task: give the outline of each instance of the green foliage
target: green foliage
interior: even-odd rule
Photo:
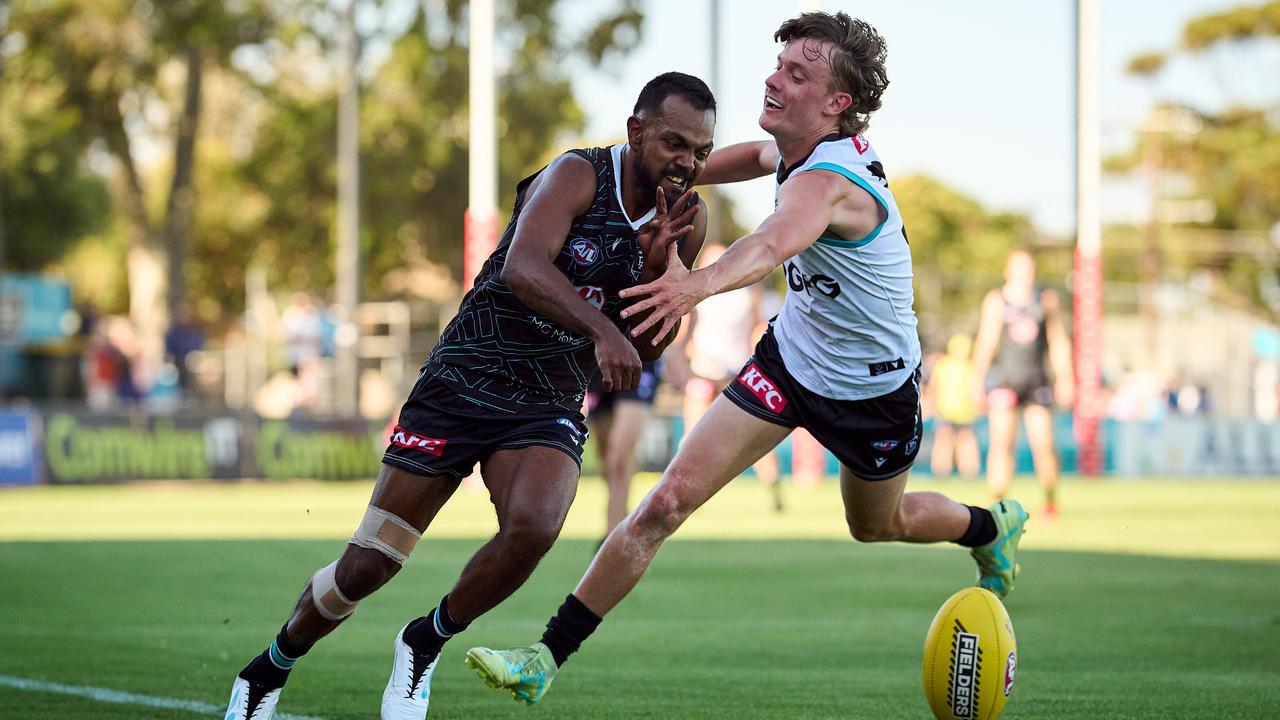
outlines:
[[[82,235],[96,231],[104,225],[109,209],[105,183],[86,169],[84,160],[90,137],[83,125],[81,112],[67,102],[68,89],[50,57],[30,50],[23,40],[7,34],[0,49],[0,219],[3,223],[6,243],[0,267],[22,271],[38,271],[63,254]],[[0,9],[0,18],[10,13]]]
[[[192,185],[196,199],[185,275],[195,301],[229,315],[243,310],[245,268],[256,262],[267,268],[273,288],[321,290],[332,286],[336,183],[337,62],[343,8],[323,0],[19,0],[5,9],[4,75],[0,77],[0,204],[9,238],[8,264],[34,270],[56,265],[73,278],[93,278],[105,259],[123,268],[126,248],[137,242],[159,247],[172,209],[162,190],[182,161],[177,153],[154,162],[155,150],[170,154],[184,90],[178,69],[192,47],[202,52],[203,95]],[[375,28],[362,16],[362,40],[390,51],[361,72],[361,248],[366,297],[404,291],[387,282],[399,270],[442,265],[460,277],[467,182],[467,3],[463,0],[418,5],[411,22],[392,28],[383,0],[361,3],[377,12]],[[635,47],[643,18],[635,0],[621,0],[577,38],[559,26],[559,0],[507,0],[498,6],[499,81],[500,215],[510,206],[516,182],[547,160],[549,150],[585,125],[563,62],[575,53],[596,64]],[[120,307],[119,284],[101,275],[81,292]]]
[[[0,88],[0,174],[0,206],[6,241],[0,267],[22,271],[38,271],[60,256],[81,236],[100,230],[110,210],[105,182],[87,170],[83,162],[87,145],[76,110],[59,105],[63,87],[40,76],[39,69],[18,61],[7,66],[7,80]]]
[[[1244,41],[1250,39],[1280,36],[1280,2],[1269,2],[1257,6],[1241,5],[1222,12],[1203,15],[1187,23],[1183,30],[1182,45],[1189,50],[1203,50],[1219,43]]]
[[[917,305],[922,337],[928,346],[940,346],[951,332],[961,330],[974,331],[982,296],[989,289],[1001,284],[1004,262],[1009,250],[1028,241],[1033,236],[1029,219],[1016,214],[990,213],[975,200],[931,177],[916,175],[894,179],[892,189],[904,219],[914,262]]]
[[[1167,57],[1164,53],[1156,52],[1146,52],[1138,55],[1131,59],[1126,67],[1126,71],[1132,75],[1143,76],[1149,76],[1159,72],[1164,66],[1167,61]]]
[[[1142,165],[1157,162],[1164,177],[1179,176],[1190,182],[1189,199],[1208,199],[1214,206],[1214,216],[1206,223],[1181,224],[1237,233],[1259,239],[1253,244],[1262,246],[1280,222],[1280,118],[1274,110],[1280,97],[1254,94],[1251,104],[1233,100],[1216,109],[1196,108],[1202,120],[1197,132],[1165,128],[1160,118],[1190,110],[1167,101],[1154,110],[1147,131],[1140,134],[1133,153],[1107,158],[1108,172],[1132,172]],[[1227,77],[1258,77],[1256,69],[1265,56],[1258,52],[1264,45],[1274,48],[1280,36],[1280,2],[1275,1],[1252,5],[1243,5],[1193,18],[1183,28],[1180,52],[1187,59],[1208,69],[1223,91],[1228,90]],[[1164,267],[1184,276],[1197,266],[1218,275],[1240,300],[1280,317],[1280,305],[1265,295],[1280,277],[1273,253],[1269,257],[1265,247],[1241,247],[1236,243],[1220,243],[1207,252],[1190,253],[1177,246],[1178,233],[1163,233]],[[1132,58],[1129,69],[1154,80],[1164,65],[1150,60],[1158,54],[1152,53]]]
[[[387,30],[388,57],[362,82],[360,104],[362,278],[366,297],[430,290],[405,282],[403,272],[443,265],[455,279],[461,279],[468,170],[468,60],[464,2],[449,0],[439,14],[428,15],[420,6],[407,28]],[[264,119],[252,141],[253,150],[237,167],[242,194],[262,200],[259,224],[243,223],[234,228],[207,217],[198,235],[197,265],[226,262],[225,248],[233,246],[239,272],[252,261],[265,264],[273,287],[318,289],[331,286],[336,190],[336,94],[333,86],[318,88],[302,79],[296,65],[321,61],[300,51],[274,58],[274,82],[262,85]],[[498,79],[499,223],[504,221],[518,181],[542,165],[557,142],[583,128],[586,121],[562,65],[578,46],[556,23],[556,0],[518,0],[499,5],[498,41],[512,56]],[[242,307],[243,272],[238,277],[200,287],[219,295],[220,307]],[[626,51],[626,33],[618,32],[636,12],[625,2],[618,15],[604,18],[599,24],[613,26],[613,51]],[[321,22],[304,28],[299,35],[333,45]],[[230,273],[224,268],[196,271],[203,278]],[[216,236],[205,236],[211,222],[220,229]]]

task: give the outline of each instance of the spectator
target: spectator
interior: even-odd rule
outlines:
[[[187,395],[192,389],[194,376],[189,364],[189,355],[203,349],[206,341],[205,333],[199,324],[195,313],[190,304],[185,302],[179,306],[165,337],[165,351],[168,359],[177,370],[177,386],[183,396]]]
[[[931,470],[936,478],[945,478],[950,475],[953,463],[963,479],[976,479],[980,468],[980,454],[973,426],[979,415],[979,408],[973,397],[974,373],[971,356],[972,340],[967,334],[957,333],[948,340],[946,353],[935,361],[924,393],[935,413],[934,441],[931,459]]]

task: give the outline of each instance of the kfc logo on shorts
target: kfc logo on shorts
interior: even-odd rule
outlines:
[[[600,251],[597,245],[588,239],[577,239],[571,245],[572,256],[575,262],[580,265],[589,266],[595,263],[600,255]]]
[[[443,449],[448,439],[439,439],[422,436],[407,430],[397,424],[392,432],[390,440],[391,444],[400,447],[417,450],[438,457],[442,455]]]
[[[860,154],[864,154],[869,147],[869,143],[860,135],[856,135],[851,138],[856,150]]]
[[[774,382],[763,375],[755,363],[751,363],[737,380],[746,387],[771,411],[778,413],[784,409],[788,400],[779,392]]]
[[[586,301],[598,310],[603,309],[605,302],[605,294],[603,288],[598,286],[580,286],[575,288],[581,298]]]

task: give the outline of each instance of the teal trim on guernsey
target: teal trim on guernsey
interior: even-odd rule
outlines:
[[[847,169],[836,164],[823,162],[814,165],[804,171],[823,170],[832,172],[842,175],[865,190],[888,212],[889,206],[876,190],[869,185],[865,180]],[[858,248],[870,243],[878,234],[883,227],[885,221],[882,221],[879,225],[864,237],[854,241],[838,238],[824,234],[816,241],[820,244],[843,248]]]

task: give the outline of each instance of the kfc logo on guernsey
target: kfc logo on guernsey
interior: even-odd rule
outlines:
[[[598,310],[602,310],[605,303],[605,294],[603,288],[598,286],[581,286],[575,288],[581,298],[586,301]]]
[[[856,150],[860,154],[864,154],[869,147],[869,143],[860,135],[856,135],[851,138]]]
[[[778,413],[784,409],[788,401],[778,390],[774,382],[761,373],[755,363],[751,363],[738,379],[740,383],[750,390],[769,410]]]
[[[422,436],[407,430],[397,424],[394,428],[390,440],[391,444],[401,447],[417,450],[438,457],[442,455],[443,449],[447,443],[447,439],[439,439]]]
[[[594,264],[600,256],[600,251],[597,245],[589,240],[585,239],[577,239],[571,245],[571,249],[573,258],[576,263],[583,266],[589,266]]]

